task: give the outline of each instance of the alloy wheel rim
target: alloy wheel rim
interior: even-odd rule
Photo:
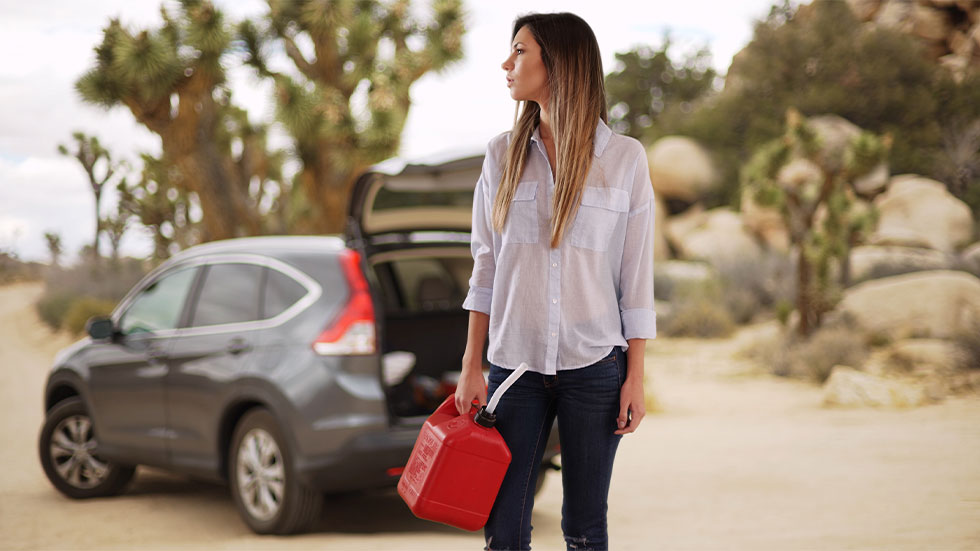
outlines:
[[[49,446],[49,452],[52,463],[60,478],[75,488],[90,489],[102,483],[108,475],[110,465],[98,457],[95,452],[97,445],[91,421],[86,415],[72,415],[60,421],[52,433]]]
[[[236,465],[238,493],[249,515],[259,520],[266,521],[274,517],[281,508],[285,491],[285,471],[281,452],[274,438],[265,430],[257,428],[249,431],[241,441],[238,451]]]

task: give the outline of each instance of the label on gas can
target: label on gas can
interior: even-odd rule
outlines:
[[[431,467],[436,454],[439,443],[438,439],[428,430],[423,430],[416,447],[416,451],[412,456],[412,460],[407,466],[402,476],[406,478],[409,485],[417,490],[421,487]]]

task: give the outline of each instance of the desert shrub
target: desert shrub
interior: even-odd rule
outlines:
[[[740,356],[748,358],[764,366],[775,375],[800,379],[823,384],[835,365],[846,365],[859,370],[870,354],[866,339],[861,333],[846,325],[842,324],[836,326],[821,328],[805,340],[792,330],[782,331],[771,339],[757,340],[739,352]]]
[[[74,335],[80,334],[84,331],[87,320],[93,317],[100,316],[108,316],[112,311],[115,306],[116,302],[108,300],[82,296],[72,301],[70,306],[64,315],[62,323],[63,329]]]
[[[674,294],[671,312],[663,327],[664,333],[669,336],[712,337],[720,337],[730,335],[736,326],[729,311],[722,300],[721,284],[716,279],[700,283],[689,283],[678,285]]]
[[[54,329],[66,329],[76,332],[81,331],[87,318],[81,320],[73,319],[70,327],[66,320],[74,302],[92,298],[79,306],[74,316],[80,316],[87,312],[96,312],[92,315],[108,313],[97,309],[96,304],[117,303],[125,294],[149,269],[142,261],[135,259],[121,259],[116,263],[104,263],[97,266],[92,264],[90,260],[84,261],[72,267],[50,269],[45,278],[45,289],[37,304],[37,310],[43,322]]]
[[[41,275],[41,265],[36,262],[25,262],[20,260],[15,253],[7,251],[0,250],[0,284],[6,284],[21,281],[32,281],[40,279]]]
[[[667,336],[686,336],[707,338],[728,336],[733,332],[735,325],[728,310],[722,305],[706,301],[692,301],[682,305],[674,311],[665,325],[664,331]]]
[[[777,318],[781,325],[785,326],[788,324],[790,316],[794,309],[794,305],[792,301],[787,299],[782,299],[775,304],[774,309]]]
[[[748,323],[762,311],[774,309],[785,299],[791,303],[795,290],[795,279],[792,259],[786,254],[775,251],[766,251],[759,257],[739,261],[718,267],[722,292],[721,300],[729,311],[734,321],[740,324]]]
[[[46,289],[44,293],[38,301],[36,307],[39,316],[44,323],[53,329],[57,330],[62,327],[62,322],[73,301],[77,298],[74,292],[70,291],[54,289]]]
[[[864,337],[859,333],[847,327],[838,327],[822,328],[805,340],[791,344],[787,357],[790,364],[786,367],[789,375],[811,380],[823,384],[835,365],[846,365],[859,370],[871,353]]]
[[[750,322],[762,309],[759,297],[749,289],[742,287],[733,287],[727,287],[723,293],[723,304],[725,308],[729,313],[734,323],[739,324],[745,324]]]

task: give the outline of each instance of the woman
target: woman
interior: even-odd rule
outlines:
[[[615,450],[622,435],[635,431],[644,416],[643,376],[645,340],[656,336],[653,290],[653,195],[644,148],[636,140],[614,134],[608,129],[600,54],[593,31],[581,18],[568,13],[526,15],[515,20],[510,54],[503,63],[511,96],[523,106],[512,130],[491,139],[474,197],[472,240],[474,267],[464,308],[470,310],[468,339],[455,403],[461,413],[468,411],[472,402],[486,403],[487,391],[482,372],[482,353],[489,334],[490,393],[523,361],[532,367],[507,391],[497,408],[497,427],[514,456],[484,530],[488,550],[530,549],[532,494],[551,426],[557,416],[561,441],[563,490],[562,527],[568,549],[607,549],[607,498]]]

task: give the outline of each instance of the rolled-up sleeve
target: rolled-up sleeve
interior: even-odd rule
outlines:
[[[645,152],[641,147],[634,169],[630,209],[628,215],[621,269],[620,286],[620,309],[623,328],[623,334],[626,339],[656,339],[656,315],[654,307],[653,256],[655,218],[654,197]]]
[[[489,183],[495,171],[491,149],[488,147],[480,177],[475,188],[472,213],[471,250],[474,263],[468,292],[463,304],[464,310],[478,311],[489,315],[490,311],[496,263],[494,251],[494,232],[492,226],[490,187]]]

